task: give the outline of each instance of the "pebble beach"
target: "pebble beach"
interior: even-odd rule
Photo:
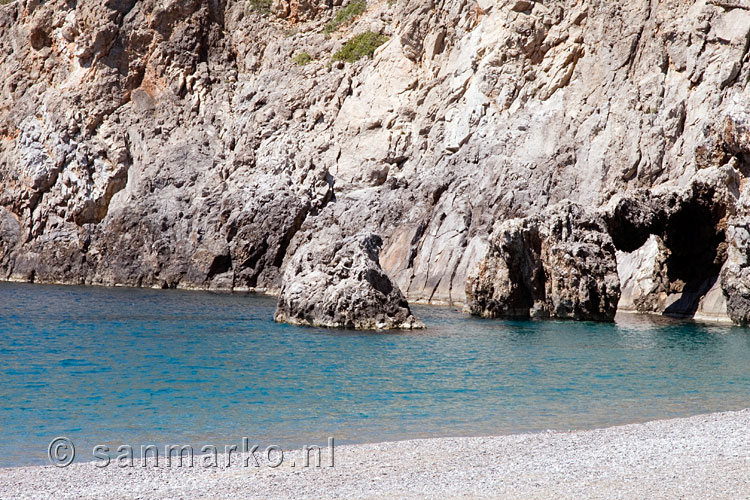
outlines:
[[[219,499],[242,498],[484,498],[523,499],[723,499],[750,498],[750,409],[592,430],[463,438],[442,438],[335,447],[333,468],[324,454],[321,467],[302,467],[301,450],[285,452],[284,464],[274,469],[261,461],[260,467],[167,467],[163,464],[121,468],[114,465],[100,469],[92,463],[75,463],[66,468],[43,466],[0,469],[0,498],[79,499],[110,497],[125,498],[202,498]]]

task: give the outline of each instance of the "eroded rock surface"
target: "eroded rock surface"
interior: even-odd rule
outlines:
[[[680,200],[704,171],[731,166],[741,187],[750,173],[749,10],[731,2],[553,0],[549,1],[429,0],[368,1],[365,10],[326,34],[325,26],[348,6],[348,0],[208,0],[79,0],[15,0],[0,7],[0,75],[0,278],[41,282],[242,290],[279,291],[283,269],[305,242],[335,224],[346,238],[365,230],[383,235],[382,268],[411,301],[464,304],[467,278],[486,255],[495,222],[532,217],[568,199],[593,213],[620,199],[640,215],[608,219],[607,226],[617,251],[634,252],[655,234],[669,251],[666,277],[654,292],[668,297],[636,306],[646,312],[664,312],[673,298],[719,286],[733,320],[748,321],[750,305],[746,211],[710,194],[711,182],[692,205]],[[374,54],[349,65],[332,58],[351,38],[368,30],[389,38]],[[685,207],[673,216],[667,204]]]
[[[665,269],[668,252],[659,236],[650,235],[644,244],[639,248],[630,252],[618,251],[616,256],[618,267],[618,272],[621,282],[621,298],[618,304],[618,310],[632,312],[656,312],[664,310],[667,296],[668,283],[665,283],[667,273]]]
[[[424,328],[423,324],[412,315],[405,297],[398,287],[392,283],[379,264],[379,254],[383,239],[369,232],[342,238],[339,229],[323,231],[312,241],[305,243],[287,265],[275,315],[275,321],[301,325],[341,328],[372,329],[415,329]]]
[[[587,320],[613,320],[621,292],[615,257],[615,249],[602,218],[588,213],[580,206],[569,203],[562,203],[537,216],[503,222],[494,230],[487,255],[467,282],[467,309],[473,314],[485,317],[545,317]]]

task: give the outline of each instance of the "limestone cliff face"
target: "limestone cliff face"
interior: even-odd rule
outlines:
[[[750,318],[749,196],[745,178],[750,173],[749,4],[719,0],[680,1],[370,0],[362,12],[335,29],[325,26],[348,6],[347,0],[237,0],[16,0],[0,7],[0,73],[0,278],[65,283],[225,289],[280,289],[283,266],[316,234],[334,225],[345,237],[369,230],[384,237],[379,263],[409,300],[464,303],[467,279],[492,253],[495,223],[532,217],[567,200],[605,219],[618,261],[623,298],[635,305],[631,290],[641,290],[635,309],[661,312],[679,300],[688,315],[711,289],[718,308],[740,323]],[[353,63],[334,61],[332,55],[356,35],[368,31],[389,37],[372,55]],[[701,174],[709,183],[732,177],[732,187],[691,188]],[[695,277],[686,271],[692,264],[708,266]],[[714,179],[701,171],[724,172]],[[685,210],[669,209],[670,199]]]

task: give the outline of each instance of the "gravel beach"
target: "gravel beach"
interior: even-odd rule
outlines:
[[[336,447],[334,467],[330,467],[324,451],[322,467],[302,467],[301,451],[286,452],[282,465],[274,469],[261,461],[261,467],[223,466],[207,469],[198,464],[191,468],[140,466],[120,468],[115,464],[99,469],[92,463],[79,463],[62,469],[49,466],[0,469],[0,498],[214,498],[432,498],[577,499],[750,498],[750,409],[586,431],[559,432],[475,438],[444,438]]]

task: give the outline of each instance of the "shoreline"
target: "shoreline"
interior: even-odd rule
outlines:
[[[279,290],[264,288],[218,288],[179,286],[172,288],[165,288],[158,286],[136,286],[125,284],[78,283],[68,282],[53,282],[49,281],[37,282],[7,277],[0,279],[0,283],[49,286],[56,287],[70,287],[112,289],[116,290],[181,292],[194,293],[205,293],[218,295],[259,296],[278,299]],[[617,324],[617,317],[648,319],[691,323],[695,323],[708,326],[735,326],[741,328],[742,326],[734,324],[727,316],[716,316],[701,314],[690,316],[673,315],[656,312],[641,312],[633,309],[623,308],[618,308],[612,321],[604,323]],[[408,303],[412,306],[447,309],[455,309],[467,318],[484,319],[484,318],[474,317],[463,311],[463,303],[459,301],[449,303],[444,301],[427,301],[419,299],[411,299],[407,297]],[[557,319],[543,318],[545,319],[526,318],[522,321],[571,321],[578,322],[583,320]],[[515,321],[519,319],[507,318],[492,318],[498,320]],[[362,330],[366,331],[379,331],[377,330]],[[306,325],[293,325],[297,326],[308,326]]]
[[[0,498],[96,498],[105,495],[157,498],[359,498],[505,498],[734,498],[750,496],[750,409],[746,409],[591,430],[458,438],[433,438],[368,444],[336,446],[334,467],[329,467],[324,449],[321,468],[294,466],[302,461],[302,450],[291,450],[281,466],[273,468],[261,461],[261,467],[224,466],[222,460],[218,467],[142,467],[137,460],[135,466],[96,468],[93,462],[77,463],[65,468],[37,466],[0,469]]]

